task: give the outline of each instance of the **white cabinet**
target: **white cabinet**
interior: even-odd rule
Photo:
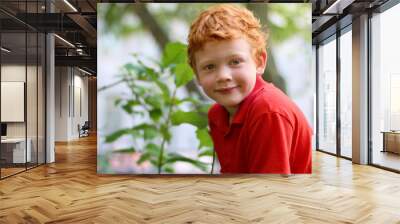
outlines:
[[[2,139],[1,142],[2,145],[7,145],[7,147],[12,147],[12,162],[15,163],[20,163],[31,162],[31,156],[32,158],[31,150],[32,142],[30,138],[27,139],[27,149],[25,152],[25,138],[9,138],[5,139]],[[27,159],[27,161],[24,160]]]

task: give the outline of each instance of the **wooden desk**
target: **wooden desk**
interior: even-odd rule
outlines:
[[[20,163],[31,162],[31,143],[32,143],[30,138],[28,138],[26,142],[27,142],[26,155],[25,152],[25,138],[8,138],[4,139],[1,139],[2,150],[1,155],[2,153],[2,158],[5,158],[7,162],[14,163]],[[12,154],[12,159],[11,161],[11,156],[8,155]],[[27,161],[24,160],[27,158]]]
[[[400,154],[400,131],[385,131],[380,133],[383,133],[383,151],[381,152],[391,152],[395,153]]]

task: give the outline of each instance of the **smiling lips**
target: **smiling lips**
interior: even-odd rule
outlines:
[[[234,86],[232,87],[219,88],[214,91],[222,94],[227,94],[231,93],[234,89],[238,87],[239,86]]]

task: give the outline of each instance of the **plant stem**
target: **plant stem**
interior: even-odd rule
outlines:
[[[158,160],[158,174],[162,173],[161,172],[161,169],[163,165],[163,157],[164,149],[166,141],[166,137],[164,136],[163,135],[160,152]],[[172,110],[172,108],[174,104],[174,99],[176,94],[177,88],[175,88],[172,95],[172,100],[170,105],[169,105],[167,118],[166,121],[166,128],[168,129],[169,124],[170,122],[170,118]]]
[[[213,151],[213,157],[211,170],[210,174],[213,174],[214,167],[216,154],[214,153],[216,153],[214,148]]]
[[[120,80],[115,82],[108,85],[106,85],[98,89],[98,92],[102,91],[117,85],[124,82],[129,81],[129,79],[125,78]]]

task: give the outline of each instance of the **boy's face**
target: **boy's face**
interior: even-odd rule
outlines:
[[[245,38],[240,38],[232,40],[214,41],[206,43],[202,49],[195,53],[196,69],[197,78],[205,93],[211,98],[226,108],[231,114],[235,112],[238,106],[247,95],[251,92],[255,85],[257,74],[263,74],[266,63],[266,53],[263,53],[258,59],[258,64],[254,59],[251,46]]]

